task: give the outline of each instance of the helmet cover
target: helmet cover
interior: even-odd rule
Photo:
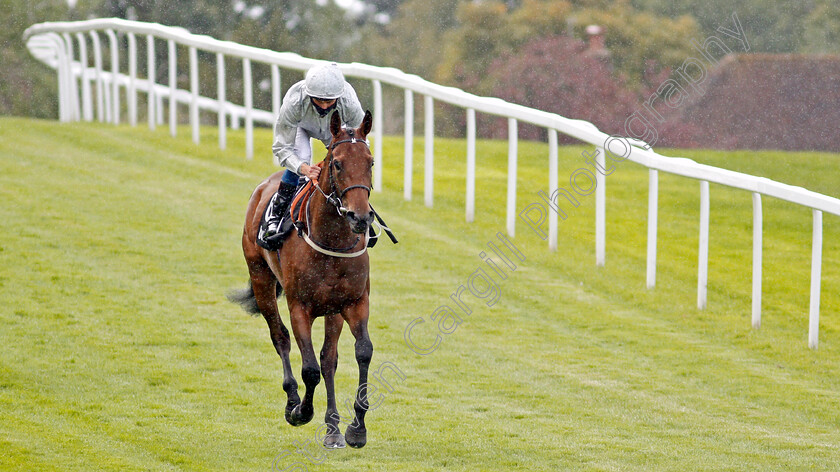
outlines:
[[[305,78],[305,85],[304,90],[307,95],[311,97],[329,100],[336,99],[342,96],[344,92],[345,84],[344,75],[335,62],[326,64],[314,66],[307,71]]]

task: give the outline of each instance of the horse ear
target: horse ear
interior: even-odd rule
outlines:
[[[366,137],[369,133],[372,127],[372,113],[367,109],[364,116],[363,121],[359,129],[362,136]]]
[[[333,136],[338,136],[341,130],[341,118],[339,112],[335,111],[332,115],[330,123],[330,131]]]

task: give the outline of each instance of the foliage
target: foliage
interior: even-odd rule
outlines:
[[[632,0],[633,5],[645,11],[676,18],[682,15],[690,15],[699,23],[703,34],[714,34],[719,26],[731,26],[731,14],[736,13],[745,30],[753,51],[760,52],[786,53],[807,51],[810,45],[815,44],[805,37],[813,33],[806,30],[810,21],[820,14],[815,12],[820,9],[817,5],[823,4],[826,9],[836,8],[836,1],[831,0],[684,0],[677,2],[670,0]]]
[[[586,9],[577,14],[574,29],[577,37],[584,37],[586,25],[597,24],[605,29],[606,48],[610,51],[613,63],[618,73],[624,76],[631,85],[643,85],[646,74],[650,74],[651,67],[659,71],[668,69],[676,70],[686,58],[694,52],[689,41],[699,36],[699,29],[695,20],[689,16],[682,16],[672,19],[659,15],[634,9],[627,1],[617,0],[605,9]]]
[[[233,41],[241,44],[278,51],[290,51],[312,58],[349,62],[361,36],[359,26],[347,12],[330,2],[275,0],[256,2],[221,2],[209,0],[192,0],[181,2],[172,2],[164,0],[142,0],[135,2],[120,0],[106,0],[98,10],[101,15],[118,17],[182,27],[196,34],[205,34],[220,39]],[[215,55],[199,55],[200,88],[205,95],[214,96],[216,88]],[[241,103],[243,99],[243,79],[241,62],[228,60],[227,69],[228,99]],[[271,109],[271,91],[261,90],[259,84],[269,76],[268,68],[261,64],[252,64],[254,81],[254,105],[260,108]],[[168,80],[166,70],[168,52],[164,46],[156,49],[158,69],[156,79],[164,84]],[[301,78],[303,74],[286,72],[282,76],[284,89]],[[188,70],[188,58],[184,51],[178,51],[178,70]],[[179,87],[188,87],[188,76],[179,74]]]
[[[474,2],[462,3],[457,12],[459,26],[444,36],[444,59],[438,68],[437,79],[444,84],[455,85],[477,94],[487,94],[492,85],[486,80],[485,71],[492,60],[505,52],[505,45],[511,41],[505,38],[507,8],[503,3],[496,1],[489,2]]]
[[[488,66],[497,58],[503,55],[512,53],[520,46],[537,37],[552,36],[567,29],[568,16],[572,6],[568,1],[524,0],[518,8],[512,10],[509,5],[498,1],[480,2],[463,2],[457,13],[459,25],[445,36],[445,56],[437,71],[437,78],[444,83],[456,84],[479,94],[488,94],[494,84],[486,75]]]
[[[169,26],[180,26],[196,34],[204,34],[224,39],[238,16],[233,14],[233,2],[224,2],[208,0],[182,0],[175,2],[167,0],[103,0],[98,10],[100,16],[124,18],[141,21],[158,23]]]
[[[36,22],[53,21],[65,18],[69,14],[66,2],[59,0],[33,2],[26,0],[4,0],[0,15],[0,56],[0,115],[25,115],[39,117],[55,117],[57,113],[57,102],[56,98],[57,82],[53,71],[33,59],[25,46],[22,36],[25,29]]]
[[[407,0],[400,5],[391,21],[387,24],[380,27],[370,28],[367,36],[360,48],[365,61],[369,63],[394,67],[409,73],[417,74],[427,79],[434,79],[436,67],[442,61],[443,51],[440,45],[440,37],[455,26],[455,13],[460,0]]]
[[[534,39],[515,52],[504,55],[492,63],[489,74],[496,84],[491,95],[519,104],[559,114],[565,117],[590,121],[605,132],[617,134],[622,132],[625,118],[632,114],[637,104],[637,97],[618,79],[613,75],[608,59],[587,50],[587,46],[584,42],[565,36]],[[531,139],[543,138],[544,129],[523,126],[519,135]]]
[[[817,6],[808,16],[804,22],[804,51],[812,53],[827,53],[836,54],[840,53],[840,4],[832,0],[823,0],[818,2]]]
[[[674,20],[633,9],[626,1],[616,0],[605,7],[603,2],[583,2],[584,8],[577,8],[567,1],[525,0],[520,8],[511,11],[501,2],[464,3],[459,11],[460,26],[447,35],[447,54],[438,71],[438,79],[446,83],[464,87],[476,93],[486,94],[495,87],[488,67],[498,57],[516,55],[524,44],[556,35],[560,32],[579,38],[585,38],[584,29],[591,24],[598,24],[606,28],[606,46],[611,52],[617,74],[631,85],[640,85],[652,60],[660,68],[668,68],[679,64],[691,50],[689,41],[697,32],[696,24],[688,16]]]
[[[105,0],[99,11],[102,15],[119,17],[183,27],[195,34],[203,34],[252,46],[280,51],[292,51],[308,57],[337,60],[345,56],[349,48],[353,47],[359,38],[353,33],[358,27],[346,11],[329,2],[282,0],[269,0],[257,2],[222,2],[210,0],[190,0],[178,2],[163,0],[141,0],[129,2],[122,0]]]
[[[323,6],[316,2],[300,2],[292,0],[274,1],[266,4],[264,14],[256,18],[240,15],[236,24],[229,34],[229,38],[233,41],[257,47],[278,51],[291,51],[311,58],[346,61],[349,51],[357,45],[359,38],[358,25],[348,17],[345,11],[330,3]]]
[[[411,0],[367,0],[365,3],[372,5],[376,12],[388,14],[390,16],[395,15],[402,5],[406,3]]]

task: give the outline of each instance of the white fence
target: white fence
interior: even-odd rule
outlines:
[[[253,122],[272,124],[281,104],[280,68],[304,71],[319,62],[291,53],[265,50],[189,33],[185,29],[118,19],[97,19],[88,21],[43,23],[30,26],[23,35],[34,57],[58,70],[60,121],[94,120],[94,99],[91,85],[95,83],[96,119],[118,124],[121,118],[120,89],[126,89],[128,122],[137,124],[137,93],[147,93],[149,128],[163,123],[164,99],[168,102],[170,134],[176,135],[177,103],[189,104],[192,141],[199,142],[199,108],[218,114],[219,147],[225,149],[227,122],[235,129],[244,121],[247,158],[253,158]],[[467,122],[466,221],[473,221],[475,214],[475,170],[476,112],[509,118],[509,139],[506,226],[511,237],[515,234],[517,169],[517,126],[520,121],[547,128],[549,141],[549,188],[552,193],[558,190],[558,132],[596,146],[598,165],[603,168],[607,151],[649,168],[648,238],[646,287],[653,288],[656,278],[658,191],[658,175],[660,171],[696,179],[700,182],[700,226],[697,300],[698,308],[705,309],[708,261],[709,207],[709,182],[752,192],[754,209],[752,323],[756,328],[760,325],[762,265],[762,194],[812,208],[813,220],[812,269],[809,320],[809,348],[818,346],[822,249],[822,212],[840,215],[839,199],[771,180],[699,164],[689,159],[660,156],[639,140],[613,140],[590,123],[505,102],[501,99],[476,96],[455,88],[441,86],[395,69],[355,63],[340,65],[347,78],[371,80],[374,98],[374,125],[375,189],[382,189],[382,83],[405,89],[404,197],[411,200],[415,93],[424,97],[424,203],[432,207],[434,194],[434,100],[464,108]],[[147,70],[155,71],[155,42],[165,40],[168,48],[168,85],[156,84],[154,77],[137,77],[137,35],[146,37]],[[254,109],[252,96],[252,62],[267,64],[271,69],[272,111]],[[199,95],[197,50],[216,53],[217,97],[210,98]],[[596,171],[596,265],[605,264],[605,175]],[[226,100],[225,67],[227,57],[242,62],[244,104],[235,104]],[[178,46],[188,49],[190,91],[176,88]],[[551,251],[557,248],[557,213],[549,210],[547,239]],[[120,71],[120,44],[116,34],[126,35],[128,48],[128,72]],[[103,67],[101,37],[107,37],[110,51],[110,72]],[[620,154],[609,145],[616,142],[623,144]],[[89,45],[93,53],[93,65],[88,54]]]

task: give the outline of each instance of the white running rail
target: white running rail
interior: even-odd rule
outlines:
[[[168,101],[170,134],[176,135],[177,103],[188,104],[193,141],[199,142],[199,109],[218,114],[219,148],[226,148],[226,123],[235,129],[244,121],[247,159],[253,158],[253,122],[272,125],[281,103],[280,68],[303,71],[320,62],[287,52],[276,52],[192,34],[182,28],[110,18],[73,22],[48,22],[31,26],[23,33],[29,49],[37,59],[58,70],[60,121],[94,120],[94,101],[98,121],[119,123],[124,110],[131,125],[137,123],[137,92],[147,93],[149,128],[163,124],[163,100]],[[414,94],[424,96],[424,204],[433,206],[434,158],[434,101],[444,102],[465,109],[467,126],[466,221],[474,221],[475,211],[476,112],[509,118],[509,142],[506,229],[514,237],[516,220],[517,157],[518,121],[547,128],[549,141],[549,189],[552,195],[562,189],[557,182],[557,132],[596,146],[596,161],[603,170],[606,156],[616,161],[629,160],[649,168],[648,237],[646,287],[655,286],[659,171],[699,180],[701,197],[697,308],[705,309],[708,265],[709,182],[752,192],[754,211],[752,325],[760,327],[762,261],[762,194],[813,209],[812,269],[809,320],[809,347],[816,348],[818,344],[822,250],[822,212],[840,216],[840,199],[763,178],[704,165],[688,159],[661,156],[641,141],[609,136],[589,123],[487,97],[480,97],[455,88],[438,85],[396,69],[353,63],[339,65],[348,78],[372,80],[374,100],[374,157],[377,161],[373,181],[376,190],[382,189],[382,83],[405,90],[405,148],[404,199],[412,199],[412,183]],[[137,77],[137,36],[146,36],[147,70],[155,70],[155,48],[158,41],[165,41],[168,49],[168,85],[158,84],[154,79]],[[272,111],[255,109],[252,101],[252,61],[271,66]],[[606,223],[605,175],[596,171],[596,265],[604,265]],[[218,91],[215,99],[199,95],[197,50],[216,54]],[[226,101],[225,62],[229,57],[242,62],[244,104]],[[190,90],[177,89],[177,48],[188,48]],[[557,248],[557,213],[549,210],[547,239],[551,251]],[[128,72],[120,71],[120,34],[127,38]],[[101,34],[108,40],[110,72],[103,67]],[[126,110],[120,105],[121,88],[127,98]],[[568,187],[584,196],[576,187],[573,174]],[[93,65],[88,54],[89,47],[93,54]]]

